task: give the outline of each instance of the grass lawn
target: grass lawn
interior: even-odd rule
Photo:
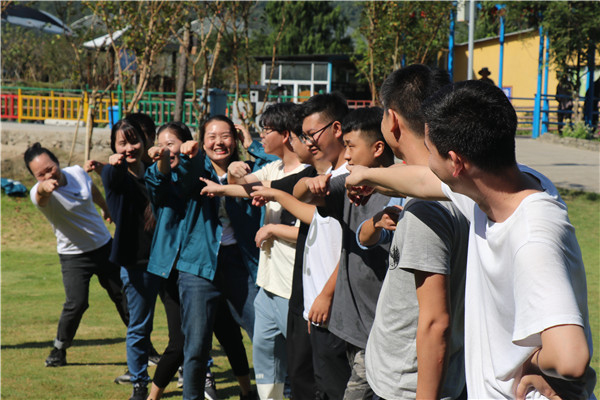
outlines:
[[[44,368],[44,361],[50,351],[64,297],[58,257],[55,250],[55,238],[48,223],[27,198],[9,198],[2,194],[1,211],[2,232],[1,239],[1,312],[1,394],[3,399],[126,399],[130,396],[131,386],[114,384],[112,380],[126,369],[125,346],[125,329],[108,297],[94,278],[90,288],[90,307],[84,316],[73,345],[67,352],[68,366],[60,368]],[[569,207],[571,220],[576,230],[586,266],[588,281],[588,301],[595,347],[600,345],[599,307],[600,303],[600,199],[596,196],[582,193],[564,192],[564,197]],[[238,398],[237,384],[227,361],[215,340],[213,355],[216,366],[213,370],[216,376],[218,390],[220,399]],[[152,339],[159,352],[167,345],[167,330],[164,309],[158,302]],[[182,396],[174,381],[167,387],[165,398]],[[597,350],[591,362],[596,371],[600,372]],[[251,361],[251,346],[246,336],[248,356]],[[150,375],[154,374],[154,367],[150,367]],[[598,386],[594,392],[600,397]],[[27,186],[31,188],[31,181],[26,181]]]

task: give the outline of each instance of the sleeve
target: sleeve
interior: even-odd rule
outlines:
[[[39,206],[37,202],[35,194],[36,194],[38,186],[39,186],[39,182],[38,182],[31,188],[30,193],[30,198],[32,202],[35,206],[39,208]]]
[[[164,175],[159,171],[156,162],[146,169],[145,176],[145,181],[151,203],[155,206],[159,206],[163,205],[165,201],[165,197],[168,192],[168,185],[170,185],[171,179],[170,175]]]
[[[565,257],[557,246],[540,242],[529,242],[520,248],[515,256],[513,277],[515,310],[515,318],[513,332],[513,342],[518,345],[527,346],[535,346],[541,344],[541,332],[553,326],[569,324],[584,326],[584,319],[577,301],[577,295],[573,286],[574,277],[564,261]]]
[[[399,244],[400,259],[398,264],[399,268],[408,269],[447,275],[450,273],[455,232],[453,220],[449,213],[442,206],[435,202],[412,200],[406,204],[401,215],[394,239],[394,242]]]
[[[127,170],[127,164],[124,162],[119,165],[115,166],[107,164],[103,167],[101,175],[103,184],[106,189],[116,192],[123,192],[126,180]]]
[[[252,174],[256,177],[258,181],[267,181],[272,180],[272,175],[273,168],[275,163],[271,163],[264,166],[256,171],[252,172]]]
[[[473,221],[474,217],[474,211],[476,204],[473,200],[468,197],[464,195],[453,192],[448,185],[442,182],[441,184],[441,188],[446,197],[452,201],[463,215],[466,217],[469,222]]]
[[[345,180],[348,174],[344,174],[331,179],[329,190],[330,194],[325,197],[325,205],[321,207],[318,207],[319,214],[324,217],[332,217],[342,222],[343,216],[344,203],[346,199],[346,195]]]
[[[314,167],[308,167],[297,173],[280,179],[271,181],[271,187],[275,189],[281,190],[291,194],[294,187],[300,179],[309,176],[314,176],[316,173]]]
[[[177,185],[184,197],[189,198],[196,194],[199,195],[200,187],[201,187],[199,179],[201,177],[210,178],[205,167],[205,157],[202,153],[192,158],[180,153],[180,162],[175,172],[177,176]]]

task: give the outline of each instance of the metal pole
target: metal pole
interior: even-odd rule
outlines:
[[[447,68],[449,76],[451,81],[453,81],[453,75],[454,53],[454,40],[455,30],[456,10],[457,2],[453,2],[453,6],[450,12],[450,27],[448,53],[448,64]]]
[[[594,71],[595,73],[594,51],[595,47],[593,42],[590,39],[587,56],[587,66],[588,70],[587,75],[587,88],[585,102],[584,117],[585,125],[592,126],[593,101],[594,93]]]
[[[503,84],[503,64],[504,54],[505,32],[505,17],[501,15],[500,20],[500,33],[499,38],[500,44],[499,67],[499,72],[498,85],[501,89],[502,88]]]
[[[545,59],[544,68],[544,87],[543,92],[544,100],[542,114],[542,135],[549,130],[549,107],[548,92],[549,70],[549,53],[550,41],[549,36],[546,35]]]
[[[473,79],[473,65],[474,39],[475,17],[475,0],[470,0],[469,5],[469,27],[468,50],[468,74],[467,79],[469,80]]]
[[[540,24],[539,30],[540,44],[539,48],[538,65],[538,70],[537,89],[534,102],[533,126],[532,129],[532,137],[535,138],[539,137],[540,133],[540,103],[542,86],[543,58],[543,52],[544,44],[542,27]]]

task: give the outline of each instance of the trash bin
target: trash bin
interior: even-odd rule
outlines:
[[[220,115],[225,115],[227,107],[227,91],[215,88],[209,88],[208,93],[209,112],[209,116]],[[203,88],[198,90],[199,102],[204,96],[204,92]]]
[[[112,106],[108,108],[109,112],[109,128],[112,129],[113,125],[121,119],[120,111],[121,111],[119,106],[117,104],[116,106]]]

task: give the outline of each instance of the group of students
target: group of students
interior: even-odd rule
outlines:
[[[341,94],[317,94],[301,104],[279,103],[267,107],[260,119],[262,145],[243,132],[243,144],[254,161],[239,160],[238,128],[225,116],[210,117],[202,126],[198,143],[184,124],[172,121],[158,128],[155,146],[152,129],[145,131],[135,117],[124,118],[111,131],[112,155],[106,164],[88,160],[86,170],[100,173],[106,194],[106,203],[82,167],[60,168],[55,156],[37,143],[25,152],[25,162],[38,182],[31,191],[31,199],[52,223],[56,234],[67,298],[48,365],[65,365],[65,354],[85,309],[90,276],[97,273],[127,326],[127,364],[134,388],[131,399],[158,399],[179,366],[183,365],[183,399],[203,399],[213,332],[225,350],[241,388],[241,398],[282,399],[288,383],[293,399],[528,398],[592,398],[596,375],[589,365],[592,351],[585,273],[578,244],[564,204],[551,182],[537,172],[515,162],[516,113],[501,90],[477,80],[450,84],[447,73],[422,65],[412,65],[390,73],[381,89],[381,107],[350,110]],[[155,301],[159,292],[167,314],[170,341],[157,367],[149,396],[147,364]],[[240,326],[252,340],[256,393],[252,389]],[[92,202],[116,224],[113,241]],[[60,326],[71,312],[69,329]],[[126,297],[119,296],[119,277]]]

